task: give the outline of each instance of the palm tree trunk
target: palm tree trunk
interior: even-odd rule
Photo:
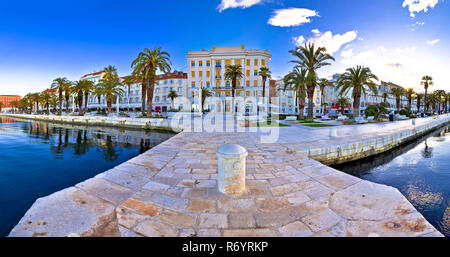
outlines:
[[[427,102],[427,86],[425,86],[425,90],[424,101],[425,104],[424,109],[424,113],[427,113],[428,109]]]
[[[354,118],[358,118],[360,116],[359,112],[360,102],[360,98],[359,96],[355,96],[354,98],[353,107],[353,116]]]
[[[263,105],[264,109],[266,107],[265,104],[265,91],[266,77],[262,77],[263,87],[262,93],[263,101]]]
[[[59,114],[61,117],[62,113],[62,105],[63,97],[62,90],[60,90],[59,95]]]
[[[107,104],[108,114],[112,113],[112,102],[109,100],[107,100]]]
[[[147,115],[148,117],[152,117],[152,103],[154,91],[154,79],[152,78],[151,77],[148,81],[147,98]]]
[[[85,109],[84,107],[85,112],[87,112],[87,108],[88,98],[88,93],[85,93]]]
[[[143,115],[145,112],[146,105],[147,89],[147,84],[144,79],[142,82],[141,89],[141,94],[142,104],[141,111]]]
[[[315,86],[314,83],[310,85],[309,86],[307,91],[308,97],[308,112],[307,119],[309,120],[313,120],[314,118],[314,109],[313,111],[314,106],[314,102],[313,102]]]

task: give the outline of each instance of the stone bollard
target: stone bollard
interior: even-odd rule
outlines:
[[[335,138],[338,137],[337,132],[337,128],[330,128],[330,136],[331,138]]]
[[[414,117],[412,120],[412,125],[415,126],[416,124],[416,119]]]
[[[218,191],[219,191],[225,194],[229,194],[233,195],[245,193],[246,165],[246,158],[248,154],[247,150],[241,146],[236,144],[225,144],[218,148],[216,152],[218,159],[218,179],[217,177]]]

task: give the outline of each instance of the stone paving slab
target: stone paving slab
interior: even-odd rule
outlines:
[[[366,131],[358,127],[353,130],[343,129],[339,138],[329,138],[326,130],[319,130],[304,135],[299,128],[280,128],[280,138],[275,143],[261,144],[259,133],[202,133],[182,132],[145,153],[136,157],[121,165],[73,187],[38,200],[11,232],[9,236],[67,236],[71,235],[92,236],[170,236],[320,236],[443,236],[427,222],[397,189],[359,179],[324,165],[310,158],[334,151],[334,147],[353,153],[363,151],[367,144],[380,144],[372,147],[382,148],[387,144],[413,137],[416,131],[430,129],[448,121],[450,117],[446,116],[439,120],[419,119],[415,128],[404,122],[382,126],[387,130],[369,124]],[[223,144],[236,143],[245,147],[249,153],[247,160],[246,192],[236,196],[224,195],[216,190],[217,164],[216,149]]]

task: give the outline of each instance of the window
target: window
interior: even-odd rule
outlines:
[[[246,96],[249,97],[250,96],[250,92],[248,91],[246,91]]]
[[[250,66],[250,59],[247,59],[246,64],[248,66]]]
[[[210,71],[207,71],[206,74],[207,77],[210,77]]]
[[[199,71],[199,77],[202,77],[202,73],[203,75],[202,71]]]
[[[254,59],[254,66],[258,66],[258,60],[256,59]]]
[[[261,66],[265,66],[265,60],[263,58],[261,61]]]
[[[195,77],[195,71],[192,71],[191,76],[191,77]]]
[[[220,68],[221,66],[221,62],[220,61],[216,61],[216,68]]]
[[[206,87],[209,88],[210,88],[210,82],[206,82]]]
[[[192,61],[191,64],[192,67],[195,67],[195,61]]]
[[[246,70],[246,76],[250,76],[250,70]]]
[[[227,59],[229,60],[225,60],[225,64],[226,66],[231,65],[231,60]]]
[[[159,88],[157,88],[156,90],[155,88],[155,93],[158,94],[159,94]]]
[[[250,81],[248,79],[246,82],[246,86],[250,86]]]
[[[210,61],[207,61],[206,64],[207,67],[210,67]]]
[[[182,87],[178,87],[178,93],[181,94],[182,94]]]
[[[257,87],[258,85],[258,80],[254,80],[254,86]]]
[[[167,84],[168,83],[166,79],[164,82],[164,84]]]
[[[167,97],[166,96],[163,96],[162,100],[163,98],[162,102],[166,102],[167,101]]]
[[[182,84],[182,80],[180,78],[178,81],[178,84],[182,85],[180,84]]]
[[[164,87],[163,89],[163,93],[166,93],[167,91],[167,87]]]
[[[256,70],[254,70],[254,76],[258,76],[258,71]]]
[[[202,67],[202,61],[199,61],[199,67]]]
[[[155,98],[155,102],[159,102],[159,96],[156,96]]]
[[[227,88],[230,87],[230,82],[228,81],[226,81],[226,86]]]
[[[170,80],[170,84],[173,84],[175,82],[172,80]]]
[[[195,88],[195,82],[192,82],[191,86],[193,87],[191,88]]]

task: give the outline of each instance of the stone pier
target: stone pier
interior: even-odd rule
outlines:
[[[441,116],[440,119],[425,118],[416,120],[415,126],[410,121],[337,128],[337,137],[330,136],[330,130],[292,127],[280,128],[280,136],[276,143],[264,144],[260,142],[261,133],[204,133],[182,132],[145,153],[97,176],[72,187],[37,200],[11,232],[9,236],[104,236],[151,237],[256,236],[295,237],[316,236],[320,237],[415,236],[442,236],[408,201],[396,188],[365,181],[329,167],[321,163],[336,163],[360,158],[391,149],[449,122],[450,116]],[[218,165],[216,150],[224,144],[239,144],[249,152],[246,163],[245,192],[236,195],[224,194],[217,189]]]

